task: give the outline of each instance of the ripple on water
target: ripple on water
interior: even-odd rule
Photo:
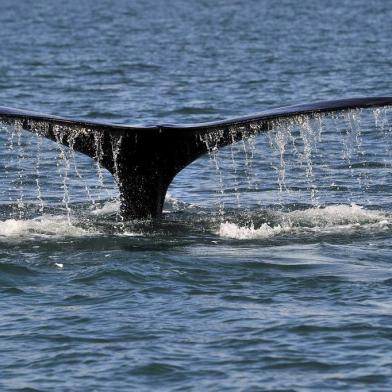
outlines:
[[[118,217],[117,189],[111,175],[99,169],[93,161],[0,123],[0,340],[0,390],[179,390],[213,391],[228,390],[343,390],[390,390],[392,338],[391,261],[391,111],[380,109],[281,124],[265,135],[216,152],[211,142],[211,156],[197,160],[176,177],[165,205],[164,218],[157,222],[122,222]],[[346,96],[384,95],[392,60],[392,8],[387,0],[334,1],[170,1],[115,1],[54,1],[1,0],[1,32],[0,91],[2,104],[50,113],[123,123],[174,123],[208,121],[295,103]]]

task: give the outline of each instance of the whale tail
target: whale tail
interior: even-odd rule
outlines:
[[[7,124],[20,126],[22,128],[67,146],[92,158],[114,175],[120,190],[121,214],[124,219],[141,219],[158,217],[162,212],[163,204],[168,187],[176,175],[189,164],[212,148],[220,148],[246,138],[269,130],[274,121],[302,115],[311,115],[361,108],[372,108],[392,105],[392,97],[371,97],[365,98],[346,99],[283,107],[269,110],[253,115],[214,122],[194,124],[161,124],[146,127],[128,126],[71,119],[4,107],[0,107],[0,119]]]

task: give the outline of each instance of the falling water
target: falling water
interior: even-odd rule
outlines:
[[[65,207],[68,222],[71,222],[70,218],[71,210],[70,205],[69,184],[69,180],[68,175],[70,168],[70,161],[69,152],[67,148],[63,144],[65,141],[65,135],[61,128],[55,126],[54,131],[57,143],[58,150],[58,154],[57,165],[60,177],[62,181],[63,196],[62,201]]]
[[[6,187],[0,191],[8,195],[9,205],[11,209],[8,215],[10,219],[24,219],[28,216],[32,217],[35,213],[39,215],[46,214],[60,203],[62,204],[68,224],[70,224],[74,206],[76,200],[85,204],[86,198],[90,207],[95,209],[96,199],[102,191],[106,191],[109,199],[113,197],[113,184],[110,180],[107,185],[105,176],[112,180],[100,167],[96,171],[96,178],[92,177],[91,160],[79,154],[75,154],[74,146],[78,133],[72,134],[67,138],[67,128],[57,126],[53,127],[53,133],[57,143],[46,140],[43,136],[47,134],[49,129],[47,124],[34,124],[34,133],[22,131],[23,125],[21,121],[16,121],[11,125],[0,123],[1,137],[4,141],[5,151],[1,164],[5,175],[5,181]],[[90,183],[100,188],[93,192]],[[57,168],[57,175],[53,168],[53,161]],[[63,142],[69,143],[69,148],[64,146]],[[83,176],[81,167],[87,173]],[[107,186],[111,186],[110,193]],[[98,147],[97,154],[101,153]],[[80,192],[84,189],[84,195]]]
[[[86,195],[92,206],[95,206],[96,200],[95,202],[95,198],[92,195],[90,188],[88,184],[87,179],[84,178],[78,166],[78,165],[74,148],[75,141],[80,133],[80,131],[78,131],[74,134],[72,134],[68,141],[69,145],[72,162],[73,170],[78,179],[83,185]],[[102,172],[98,172],[98,177],[100,180],[101,188],[103,185]],[[101,170],[100,167],[99,170]],[[95,165],[98,166],[100,165]]]
[[[122,142],[123,139],[122,136],[116,137],[112,136],[111,139],[112,155],[113,159],[114,171],[113,175],[117,184],[120,184],[119,169],[120,169],[119,164],[119,155],[121,150]],[[116,215],[120,218],[121,228],[124,229],[124,218],[120,212]]]
[[[222,219],[224,213],[225,205],[224,198],[225,190],[224,183],[224,179],[221,167],[219,150],[217,144],[217,140],[223,136],[223,130],[219,130],[212,134],[207,134],[202,136],[202,141],[206,146],[208,155],[210,160],[213,164],[214,169],[218,179],[219,188],[217,189],[216,194],[218,197],[218,207],[219,215]]]
[[[38,136],[37,138],[37,142],[36,169],[36,180],[37,194],[37,198],[39,202],[39,211],[41,214],[44,210],[44,203],[42,197],[41,187],[40,182],[41,174],[40,169],[40,165],[42,149],[42,138]]]
[[[95,155],[94,159],[95,163],[96,171],[98,179],[98,186],[101,192],[104,191],[106,195],[107,198],[109,198],[109,193],[107,187],[105,187],[104,179],[103,170],[101,166],[101,162],[103,161],[103,154],[104,154],[103,150],[102,141],[103,137],[101,132],[95,131],[93,131],[94,139]]]
[[[378,108],[374,110],[358,110],[329,115],[300,116],[290,119],[275,120],[269,124],[269,132],[256,138],[251,133],[249,138],[219,150],[217,142],[223,136],[223,130],[218,130],[213,134],[204,135],[201,140],[206,146],[216,180],[217,212],[223,221],[227,209],[270,208],[285,210],[295,208],[319,208],[335,203],[359,203],[371,206],[375,201],[371,189],[381,181],[372,175],[372,167],[381,164],[389,168],[391,159],[391,110],[387,108]],[[26,213],[26,205],[35,203],[40,214],[54,202],[53,190],[48,191],[47,167],[50,162],[43,160],[43,150],[52,145],[40,136],[48,131],[46,124],[38,125],[36,137],[23,131],[21,122],[17,122],[12,126],[2,125],[1,129],[5,131],[8,159],[4,160],[4,171],[7,178],[9,199],[15,203],[18,218],[22,219]],[[106,200],[114,197],[105,183],[104,172],[100,164],[103,158],[102,134],[84,128],[66,137],[67,129],[53,127],[57,143],[57,152],[58,179],[62,194],[61,199],[68,221],[71,221],[75,189],[83,189],[84,199],[93,209],[104,191]],[[92,132],[95,146],[96,179],[91,179],[91,170],[85,175],[79,157],[73,148],[80,132]],[[114,166],[114,178],[118,183],[118,157],[122,141],[121,137],[111,140]],[[36,190],[34,197],[26,193],[29,188],[25,183],[34,178]],[[270,188],[266,186],[272,170],[276,177],[276,188]],[[68,142],[69,148],[65,147],[61,142]],[[369,154],[370,149],[376,150]]]
[[[322,208],[330,204],[339,203],[347,204],[356,203],[372,206],[377,202],[371,191],[378,181],[372,172],[372,167],[378,167],[380,159],[387,167],[391,160],[391,110],[387,108],[380,108],[373,110],[359,110],[343,112],[336,114],[308,116],[298,116],[294,118],[277,120],[269,124],[269,132],[256,138],[249,139],[222,149],[216,149],[216,142],[221,137],[219,133],[204,138],[215,173],[216,194],[219,198],[219,212],[222,216],[228,208],[241,206],[241,209],[259,205],[259,208],[290,209],[302,206],[301,208]],[[272,169],[276,174],[276,189],[267,189],[265,185]]]
[[[18,173],[18,177],[17,186],[19,190],[19,196],[17,199],[17,203],[19,215],[19,219],[22,219],[24,214],[24,192],[23,188],[24,184],[24,164],[25,156],[24,147],[21,140],[22,136],[22,131],[20,127],[16,128],[17,148],[17,153],[18,157],[17,161]]]
[[[237,162],[235,158],[234,150],[233,145],[230,145],[230,150],[231,160],[232,170],[234,174],[233,176],[234,190],[235,195],[236,199],[237,208],[241,208],[240,199],[239,184],[238,177]]]

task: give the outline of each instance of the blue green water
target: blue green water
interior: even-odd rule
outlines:
[[[171,185],[162,220],[124,223],[118,217],[117,191],[113,179],[90,160],[29,133],[0,124],[0,390],[143,390],[251,390],[390,390],[392,375],[392,201],[392,110],[387,108],[277,124],[271,133],[210,154],[183,170]],[[29,109],[54,114],[120,123],[195,122],[215,120],[295,103],[355,96],[390,95],[390,71],[392,63],[392,10],[388,1],[214,1],[50,1],[0,0],[0,105]]]

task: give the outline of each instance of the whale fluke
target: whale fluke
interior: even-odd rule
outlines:
[[[159,124],[152,126],[132,126],[93,122],[82,120],[58,117],[40,113],[4,107],[0,107],[0,120],[11,125],[17,125],[24,129],[35,133],[72,148],[91,157],[115,176],[119,188],[121,201],[121,214],[124,219],[141,219],[157,217],[161,214],[166,193],[171,182],[180,171],[200,156],[208,152],[211,147],[219,148],[268,130],[274,121],[302,115],[306,115],[362,108],[372,108],[392,105],[392,97],[369,97],[326,101],[277,108],[244,117],[233,118],[221,121],[193,124]]]

